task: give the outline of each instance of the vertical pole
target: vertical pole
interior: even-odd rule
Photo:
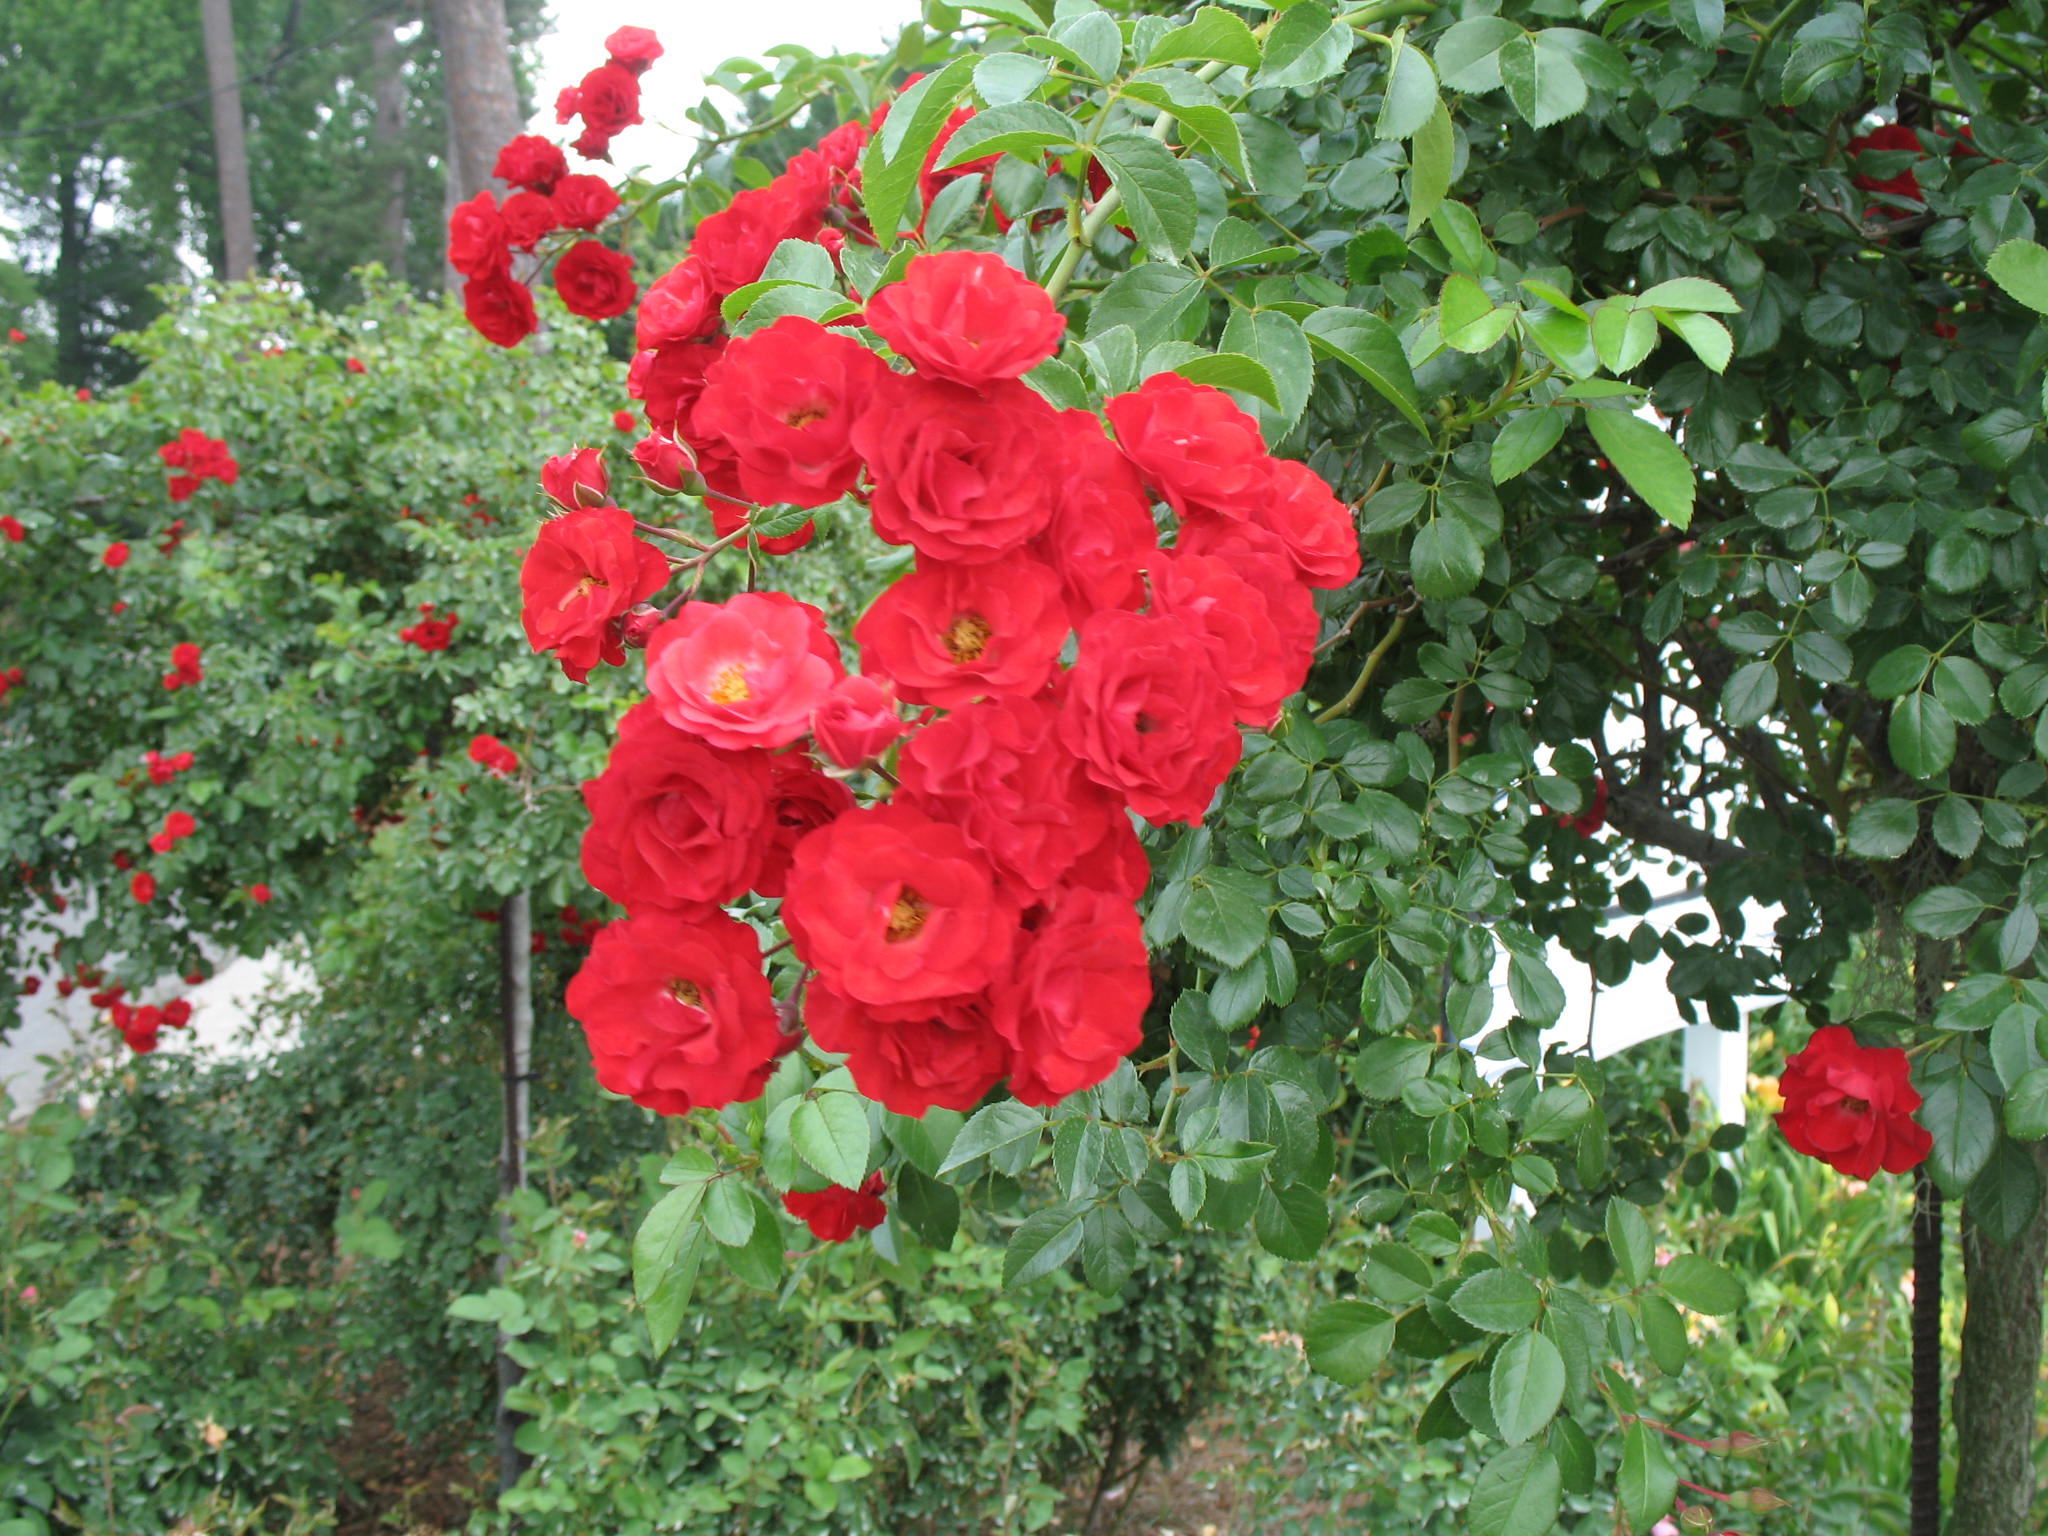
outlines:
[[[224,256],[223,275],[230,282],[248,279],[255,271],[253,209],[231,0],[199,0],[211,102],[218,180],[219,208]]]
[[[519,891],[505,900],[499,925],[501,997],[501,1073],[503,1093],[503,1123],[499,1172],[500,1214],[499,1219],[500,1253],[496,1269],[501,1285],[510,1269],[513,1228],[507,1201],[526,1185],[524,1152],[530,1133],[529,1095],[533,1017],[531,981],[531,908],[529,892]],[[507,1395],[519,1382],[523,1371],[508,1353],[508,1336],[501,1333],[498,1340],[496,1436],[501,1494],[517,1482],[526,1461],[514,1443],[520,1416],[507,1406]]]
[[[1941,1191],[1923,1172],[1917,1182],[1913,1223],[1913,1274],[1910,1499],[1910,1536],[1941,1536],[1942,1345],[1941,1340],[1943,1219]]]
[[[383,263],[388,274],[401,282],[407,277],[406,207],[407,176],[403,153],[406,105],[403,59],[396,37],[396,20],[381,20],[373,26],[370,39],[375,103],[372,143],[379,159],[374,182],[381,197],[380,226]]]

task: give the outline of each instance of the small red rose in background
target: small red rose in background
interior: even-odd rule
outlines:
[[[349,373],[359,375],[366,374],[367,370],[366,366],[361,360],[354,357],[348,357],[345,363],[345,368]]]
[[[181,810],[175,810],[167,814],[162,830],[151,839],[151,848],[158,854],[170,853],[179,840],[192,834],[196,829],[196,821],[190,814]]]
[[[633,431],[637,424],[637,418],[632,411],[622,409],[615,412],[612,419],[615,431],[623,433]]]
[[[517,753],[491,734],[476,734],[471,740],[468,750],[469,758],[495,775],[506,776],[517,770],[520,760]]]
[[[500,273],[471,279],[463,286],[464,313],[472,326],[487,340],[502,347],[511,348],[538,329],[538,320],[531,294],[525,286]]]
[[[153,901],[157,888],[156,880],[149,872],[136,872],[131,879],[130,887],[133,898],[139,903],[148,904]]]
[[[19,344],[26,341],[26,334],[17,328],[10,328],[8,332],[8,341],[13,344]]]
[[[1584,811],[1576,814],[1561,814],[1556,817],[1559,824],[1576,832],[1583,837],[1591,837],[1605,826],[1609,790],[1605,777],[1596,777],[1590,804]]]
[[[1912,127],[1897,123],[1881,125],[1868,134],[1849,139],[1844,146],[1849,155],[1854,156],[1867,152],[1908,152],[1923,158],[1925,153],[1917,133]],[[1888,178],[1859,173],[1852,178],[1857,189],[1898,197],[1919,200],[1922,196],[1922,190],[1913,169],[1909,166]]]
[[[605,40],[605,46],[610,62],[637,75],[643,74],[665,51],[652,30],[635,26],[623,26],[611,33]]]
[[[179,773],[193,767],[194,754],[189,751],[182,751],[167,757],[152,749],[145,752],[143,757],[151,783],[157,785],[169,782]]]
[[[574,174],[564,178],[552,195],[553,214],[558,225],[563,228],[587,232],[595,229],[619,207],[620,199],[610,183],[601,177],[587,174]]]
[[[23,684],[26,674],[21,667],[12,667],[0,672],[0,699],[4,699],[10,690]]]
[[[886,1203],[882,1198],[887,1186],[883,1174],[877,1172],[870,1175],[857,1191],[836,1185],[814,1192],[792,1190],[783,1195],[783,1204],[792,1216],[805,1222],[816,1239],[827,1242],[845,1242],[858,1230],[870,1230],[881,1225],[887,1216]]]
[[[423,617],[419,622],[401,629],[399,635],[400,641],[418,646],[423,651],[446,651],[452,642],[453,631],[460,622],[459,615],[451,610],[436,618],[434,612],[434,605],[427,603],[420,606]]]
[[[260,905],[266,904],[272,899],[273,893],[270,887],[263,883],[259,882],[248,887],[248,893],[253,900]]]
[[[172,670],[163,676],[163,687],[170,692],[183,687],[197,686],[204,678],[201,662],[201,649],[196,643],[182,642],[173,646],[171,653]]]
[[[1774,1117],[1789,1144],[1799,1152],[1826,1162],[1849,1177],[1868,1180],[1879,1170],[1902,1173],[1917,1167],[1931,1151],[1932,1135],[1911,1117],[1924,1101],[1909,1081],[1909,1060],[1901,1048],[1860,1046],[1850,1028],[1834,1024],[1817,1031],[1804,1049],[1787,1060],[1778,1085],[1786,1107]]]
[[[108,569],[118,569],[128,561],[130,554],[130,547],[126,542],[116,541],[108,545],[101,556],[102,562]]]
[[[157,454],[166,467],[185,471],[168,481],[168,494],[173,501],[188,500],[204,480],[215,479],[228,486],[237,482],[240,468],[224,440],[212,438],[194,428],[182,429],[178,438],[159,447]]]
[[[26,529],[20,521],[11,515],[0,515],[0,534],[4,534],[7,540],[14,543],[24,542],[26,536]]]
[[[28,996],[35,996],[41,989],[42,980],[39,976],[31,975],[23,978],[20,990],[21,995]]]

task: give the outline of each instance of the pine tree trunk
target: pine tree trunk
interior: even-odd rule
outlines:
[[[1954,1405],[1958,1445],[1957,1475],[1949,1536],[2036,1536],[2042,1528],[2032,1453],[2038,1415],[2043,1342],[2043,1292],[2048,1273],[2048,1208],[2041,1209],[2009,1248],[1998,1245],[1974,1225],[1965,1206],[1962,1231],[1967,1303]],[[2044,1188],[2048,1188],[2048,1144],[2037,1142],[2028,1147]]]
[[[78,205],[79,179],[76,169],[66,168],[57,178],[59,237],[52,298],[56,322],[56,377],[66,386],[76,388],[87,384],[87,363],[83,296],[85,243],[90,213]]]
[[[403,153],[406,107],[403,58],[396,36],[396,19],[378,22],[370,31],[375,111],[371,138],[377,161],[376,185],[381,198],[380,229],[383,264],[389,276],[403,282],[407,275],[406,205],[407,175]]]
[[[501,1250],[497,1268],[501,1284],[510,1267],[512,1220],[505,1202],[526,1186],[524,1155],[529,1134],[532,1024],[531,906],[529,893],[521,890],[504,901],[499,925],[501,996],[501,1075],[503,1090],[503,1121],[499,1175]],[[521,1417],[507,1406],[507,1395],[519,1382],[523,1371],[507,1352],[508,1337],[501,1334],[498,1341],[496,1434],[500,1493],[515,1485],[526,1462],[514,1441]]]
[[[230,282],[248,279],[255,270],[255,240],[252,201],[231,0],[199,0],[211,101],[217,167],[224,277]]]
[[[433,13],[439,41],[450,132],[449,184],[451,201],[459,202],[490,186],[498,152],[523,129],[514,78],[504,0],[434,0]]]

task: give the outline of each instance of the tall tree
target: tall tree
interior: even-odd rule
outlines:
[[[199,0],[216,160],[218,209],[224,258],[220,273],[231,282],[252,277],[255,267],[255,232],[233,13],[230,0]]]
[[[434,0],[433,11],[439,41],[445,99],[447,104],[449,160],[447,183],[450,200],[461,200],[492,184],[492,172],[500,148],[522,130],[524,119],[515,80],[505,0]]]

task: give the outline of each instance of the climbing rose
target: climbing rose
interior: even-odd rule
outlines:
[[[741,593],[724,604],[692,602],[654,632],[647,647],[647,685],[663,716],[674,725],[728,750],[781,746],[805,734],[812,714],[845,671],[818,609],[780,593]]]
[[[1043,288],[992,253],[951,251],[917,256],[908,263],[903,280],[880,290],[866,305],[865,322],[922,374],[972,386],[1018,378],[1056,352],[1067,323]]]
[[[1268,469],[1265,448],[1257,423],[1219,389],[1193,383],[1171,372],[1151,375],[1138,390],[1108,399],[1104,409],[1122,447],[1150,485],[1184,518],[1192,508],[1204,508],[1235,517],[1248,516],[1263,490]]]
[[[516,249],[529,251],[558,227],[556,207],[552,198],[537,192],[523,191],[508,197],[500,212],[509,244]]]
[[[354,357],[348,357],[345,361],[345,370],[351,374],[364,375],[367,371],[366,365],[359,359]]]
[[[531,648],[537,652],[554,651],[569,679],[582,682],[600,661],[622,665],[621,620],[627,611],[660,590],[669,577],[666,557],[654,546],[635,537],[632,515],[612,505],[573,511],[544,523],[521,568],[522,619]]]
[[[1310,588],[1301,580],[1292,557],[1276,535],[1252,523],[1203,513],[1182,524],[1174,553],[1222,558],[1239,579],[1262,595],[1266,613],[1288,655],[1312,656],[1321,624]]]
[[[700,339],[718,328],[721,318],[717,294],[712,289],[705,266],[701,262],[686,260],[652,283],[642,297],[636,317],[636,346],[641,349],[663,347]]]
[[[884,1176],[878,1171],[870,1175],[856,1191],[837,1185],[813,1192],[792,1190],[783,1194],[783,1204],[792,1216],[805,1222],[816,1239],[827,1242],[843,1242],[849,1240],[856,1230],[870,1230],[881,1225],[887,1216],[887,1208],[882,1196],[886,1188]]]
[[[1339,589],[1358,577],[1361,567],[1359,535],[1350,510],[1336,498],[1325,481],[1307,465],[1291,460],[1269,460],[1263,494],[1254,502],[1253,520],[1279,537],[1304,582],[1315,588]]]
[[[1849,139],[1844,147],[1850,158],[1868,152],[1909,152],[1918,157],[1924,157],[1924,150],[1916,131],[1909,126],[1894,123],[1879,126],[1866,135]],[[1856,173],[1852,179],[1857,189],[1904,198],[1920,199],[1923,194],[1914,169],[1909,165],[1888,178]]]
[[[1932,1135],[1911,1117],[1924,1100],[1909,1082],[1909,1061],[1903,1049],[1860,1046],[1850,1028],[1834,1024],[1817,1031],[1804,1049],[1786,1062],[1778,1087],[1786,1106],[1774,1118],[1789,1143],[1796,1151],[1826,1162],[1849,1177],[1868,1180],[1879,1170],[1902,1173],[1917,1167],[1931,1151]]]
[[[1062,428],[1057,412],[1027,385],[999,380],[978,391],[940,381],[886,373],[867,413],[854,426],[851,444],[868,465],[875,484],[871,509],[875,532],[888,543],[913,545],[924,558],[965,564],[993,562],[1011,553],[1046,529],[1058,494],[1057,475],[1048,472],[1058,463]]]
[[[793,752],[772,756],[771,827],[760,870],[753,887],[762,896],[779,897],[784,894],[796,847],[810,834],[855,806],[856,800],[845,784],[823,772],[807,757]]]
[[[268,903],[272,898],[273,893],[266,883],[258,882],[248,887],[248,893],[255,902],[260,905]]]
[[[591,884],[638,916],[644,909],[703,910],[736,900],[753,886],[767,842],[771,815],[772,770],[765,751],[720,751],[664,720],[652,700],[638,704],[623,717],[604,774],[583,783],[583,796],[591,818],[582,843],[582,866]]]
[[[542,194],[551,193],[559,181],[568,174],[567,160],[559,146],[541,136],[528,134],[515,137],[501,149],[494,167],[494,176],[513,185]]]
[[[578,242],[556,263],[553,282],[569,311],[582,317],[603,321],[624,313],[632,304],[637,291],[631,276],[632,258],[625,253],[611,250],[593,239]]]
[[[135,873],[131,879],[131,894],[138,903],[147,904],[153,901],[157,887],[155,877],[146,871]]]
[[[839,768],[854,769],[879,757],[908,729],[896,710],[896,697],[888,682],[853,673],[841,679],[814,712],[811,723],[813,739],[819,751]]]
[[[1063,457],[1051,521],[1031,550],[1059,573],[1071,618],[1077,624],[1104,608],[1135,608],[1145,600],[1141,570],[1159,544],[1150,501],[1132,464],[1106,437],[1093,413],[1079,409],[1060,412]]]
[[[763,329],[731,342],[720,359],[706,371],[704,388],[692,416],[692,436],[706,434],[720,438],[738,461],[739,490],[753,502],[817,507],[838,499],[856,484],[862,463],[849,441],[852,426],[888,373],[876,355],[851,337],[830,331],[808,318],[787,315]]]
[[[452,642],[453,631],[460,623],[459,615],[451,611],[441,617],[433,617],[433,605],[429,603],[419,606],[424,617],[416,624],[402,628],[399,632],[400,642],[414,644],[424,652],[446,651]]]
[[[103,564],[109,569],[117,569],[126,564],[130,554],[129,544],[122,541],[114,541],[107,546],[102,555]]]
[[[998,977],[1007,961],[1019,927],[1016,900],[998,886],[986,860],[958,830],[901,805],[877,805],[848,812],[798,844],[782,912],[797,954],[839,992],[859,1002],[886,1008],[980,992]]]
[[[652,910],[610,924],[597,935],[587,959],[567,990],[567,1010],[582,1024],[600,1084],[659,1114],[681,1115],[755,1097],[764,1086],[782,1038],[772,991],[762,968],[758,941],[749,927],[715,910],[699,917]]]
[[[1041,562],[1020,554],[999,562],[975,565],[929,564],[907,574],[883,591],[854,627],[865,668],[893,679],[904,700],[949,708],[979,697],[1036,694],[1052,678],[1070,624],[1058,577]]]
[[[1287,649],[1266,611],[1265,599],[1235,573],[1227,561],[1202,555],[1173,553],[1156,556],[1150,567],[1154,614],[1170,619],[1207,647],[1215,673],[1229,692],[1238,722],[1260,728],[1271,724],[1280,704],[1304,682],[1313,655],[1309,648]]]
[[[1559,824],[1576,832],[1582,837],[1591,837],[1605,827],[1609,793],[1607,782],[1602,776],[1595,779],[1591,802],[1585,810],[1576,814],[1561,814],[1556,818]]]
[[[502,347],[511,348],[539,328],[531,294],[526,287],[503,273],[472,279],[463,285],[464,312],[471,325],[486,339]]]
[[[448,261],[455,270],[466,278],[479,279],[509,275],[511,263],[508,235],[493,192],[485,190],[456,207],[450,217],[448,240]]]
[[[622,26],[610,34],[604,42],[610,62],[637,75],[642,73],[664,54],[664,50],[653,31],[638,26]]]
[[[20,521],[11,515],[0,515],[0,531],[10,542],[21,543],[26,537],[26,529]]]
[[[608,499],[609,479],[602,450],[594,447],[581,447],[566,455],[555,455],[546,460],[541,471],[541,488],[556,504],[569,511],[604,505]]]
[[[580,173],[565,176],[552,193],[553,216],[561,227],[581,231],[593,231],[619,207],[620,197],[608,181],[599,176]]]
[[[165,854],[171,851],[178,840],[191,835],[196,829],[196,821],[190,814],[181,810],[175,810],[167,814],[162,830],[151,838],[150,844],[154,852]]]
[[[182,642],[173,646],[171,653],[172,670],[164,675],[163,684],[167,690],[175,691],[181,687],[195,686],[203,680],[201,661],[201,648],[193,642]]]
[[[1062,733],[1095,781],[1122,795],[1134,811],[1156,825],[1181,819],[1198,825],[1213,795],[1241,755],[1242,742],[1234,723],[1229,692],[1211,665],[1203,640],[1172,619],[1116,611],[1097,614],[1080,628],[1078,661],[1066,678]]]
[[[1025,1104],[1046,1105],[1103,1081],[1142,1039],[1142,1021],[1153,991],[1140,919],[1130,901],[1094,890],[1069,890],[1058,896],[1049,916],[1025,939],[1011,983],[997,990],[994,1024],[1015,1053],[1009,1088]]]
[[[656,431],[643,438],[633,449],[632,458],[649,482],[666,490],[681,491],[685,478],[696,474],[696,461],[690,449],[665,432]]]
[[[989,1021],[990,1001],[986,993],[963,999],[942,999],[902,1008],[874,1010],[844,996],[816,977],[805,992],[805,1020],[813,1040],[822,1049],[846,1054],[848,1067],[862,1093],[895,1113],[917,1117],[934,1107],[964,1111],[972,1109],[1009,1069],[1009,1051]]]
[[[608,63],[591,70],[577,86],[578,109],[589,131],[606,139],[615,136],[626,127],[640,123],[640,88],[635,72],[616,63]]]
[[[477,734],[472,737],[468,750],[470,760],[484,767],[493,774],[504,776],[516,771],[519,765],[519,758],[516,752],[492,734]]]

